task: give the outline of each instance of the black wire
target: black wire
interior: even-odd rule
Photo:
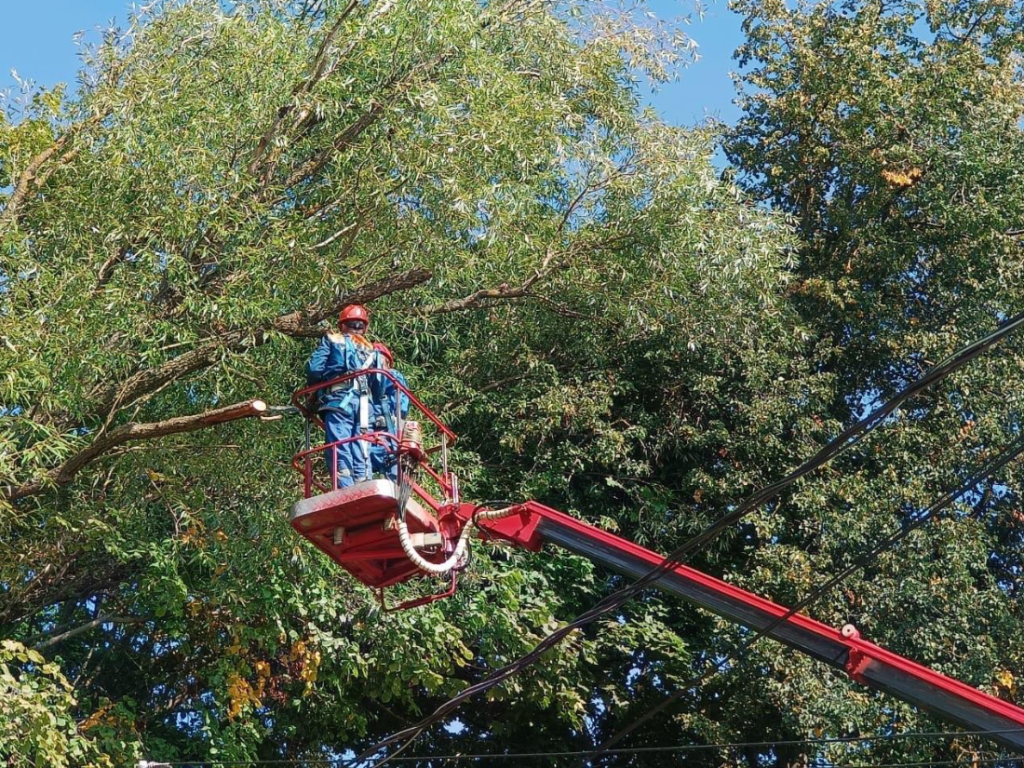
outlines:
[[[925,761],[921,762],[889,763],[858,765],[852,768],[933,768],[939,766],[955,766],[996,765],[1004,763],[1019,763],[1024,757],[975,758],[972,755],[961,760]]]
[[[398,519],[405,522],[406,509],[412,494],[412,486],[416,479],[418,465],[412,462],[403,462],[400,452],[398,458]]]
[[[392,734],[359,755],[360,760],[368,760],[382,749],[398,741],[406,741],[394,754],[399,754],[425,729],[448,715],[468,699],[502,682],[538,660],[544,653],[574,631],[620,606],[682,563],[683,557],[704,544],[797,481],[827,463],[837,455],[857,444],[863,437],[907,400],[959,369],[997,343],[1024,326],[1024,313],[1020,313],[1001,324],[996,331],[968,345],[931,368],[920,378],[870,414],[845,430],[792,472],[753,495],[665,557],[662,562],[636,581],[607,596],[592,607],[537,643],[532,650],[454,696],[416,724]],[[382,766],[390,758],[386,757],[373,765]]]
[[[689,690],[705,681],[723,669],[732,661],[741,660],[757,642],[770,634],[773,630],[822,597],[851,574],[872,563],[879,555],[893,547],[932,519],[984,480],[1007,465],[1024,451],[1024,434],[1001,452],[996,458],[935,501],[909,524],[887,537],[851,564],[819,586],[783,614],[694,678],[681,686],[670,696],[651,709],[641,717],[616,733],[588,756],[595,759],[635,730],[681,698]]]
[[[911,732],[862,736],[834,737],[765,741],[635,747],[612,750],[609,754],[680,753],[719,750],[753,748],[765,748],[811,745],[852,744],[867,742],[971,737],[1024,732],[1024,728],[992,730],[927,732]],[[405,762],[439,760],[479,760],[572,757],[582,757],[589,754],[587,750],[569,751],[507,753],[465,753],[393,757],[394,762]],[[358,758],[315,758],[305,759],[294,758],[290,759],[270,759],[246,761],[151,761],[150,766],[194,766],[293,765],[297,764],[359,766]],[[1024,758],[992,758],[993,762],[1019,760]],[[935,763],[914,763],[901,765],[930,765]]]

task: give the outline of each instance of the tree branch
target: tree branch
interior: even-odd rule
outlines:
[[[14,189],[4,208],[0,213],[0,229],[14,219],[17,212],[34,187],[38,187],[48,179],[53,170],[40,173],[45,163],[53,157],[60,154],[78,134],[90,127],[100,125],[110,112],[104,111],[84,119],[80,122],[72,124],[62,135],[55,139],[52,145],[35,156],[21,173],[14,185]],[[122,60],[109,71],[108,76],[116,79],[127,64],[127,60]],[[78,154],[78,149],[74,147],[71,151],[61,157],[61,162],[68,162]]]
[[[329,245],[340,237],[351,234],[352,236],[358,231],[359,222],[353,222],[348,224],[327,238],[319,242],[311,247],[315,250],[321,249]]]
[[[41,168],[50,158],[62,151],[69,142],[76,131],[77,125],[55,140],[52,145],[35,156],[29,163],[16,181],[13,191],[4,208],[0,213],[0,224],[6,224],[13,220],[16,213],[34,186]]]
[[[132,248],[132,243],[125,243],[110,257],[103,263],[97,273],[97,282],[93,289],[93,295],[100,293],[112,278],[116,267],[125,260]]]
[[[330,306],[317,310],[302,312],[295,312],[276,318],[272,324],[273,330],[289,336],[301,338],[317,338],[323,334],[320,324],[326,319],[337,315],[345,305],[353,303],[368,303],[381,297],[413,288],[426,282],[431,279],[432,273],[424,268],[415,268],[402,273],[379,280],[350,292],[338,296]]]
[[[141,623],[147,620],[139,617],[100,616],[84,624],[56,635],[34,646],[34,650],[39,651],[52,646],[104,624],[110,623],[126,625]]]
[[[375,98],[368,109],[346,128],[325,148],[294,170],[284,182],[284,189],[288,190],[305,179],[313,176],[323,170],[333,157],[351,146],[362,134],[379,120],[384,113],[384,103],[382,98]],[[415,75],[423,73],[430,81],[444,64],[451,60],[456,53],[451,51],[415,65],[402,73],[395,73],[378,88],[378,95],[392,92],[397,86],[410,83]]]
[[[61,551],[59,568],[41,582],[34,582],[31,590],[22,590],[0,594],[0,625],[7,625],[28,619],[47,607],[64,602],[81,600],[112,588],[123,580],[131,577],[133,571],[127,564],[111,563],[109,559],[93,562],[81,563],[73,552],[70,556]]]
[[[318,310],[295,311],[275,318],[262,326],[251,329],[230,331],[195,349],[173,358],[159,366],[138,371],[121,384],[108,386],[96,392],[96,405],[91,414],[97,417],[108,417],[116,409],[132,403],[141,397],[173,381],[210,366],[225,353],[263,345],[269,340],[272,331],[299,338],[316,338],[323,334],[319,324],[326,318],[337,314],[347,303],[366,303],[387,295],[417,286],[430,279],[431,273],[424,269],[415,269],[362,286],[338,297],[331,306]]]
[[[340,14],[322,41],[311,63],[311,74],[293,87],[289,103],[280,107],[276,118],[260,139],[248,169],[250,173],[256,174],[273,141],[288,115],[294,110],[297,99],[312,90],[322,79],[330,74],[337,67],[337,60],[327,67],[327,56],[344,22],[359,5],[358,0],[352,0]]]
[[[496,301],[510,300],[529,296],[531,288],[562,262],[555,262],[556,255],[565,254],[549,247],[548,252],[537,270],[518,287],[511,287],[505,282],[495,288],[481,289],[464,297],[446,302],[421,310],[420,314],[424,316],[432,316],[485,307]]]
[[[522,298],[528,295],[529,290],[527,286],[510,287],[507,283],[503,283],[496,288],[481,289],[461,298],[448,301],[422,310],[421,314],[428,316],[433,316],[489,306],[492,302]]]
[[[69,484],[81,469],[110,450],[125,443],[149,439],[174,434],[194,431],[237,419],[263,415],[267,408],[262,400],[251,400],[197,414],[175,417],[158,422],[142,423],[129,422],[100,435],[87,447],[72,456],[59,466],[49,471],[44,479],[35,480],[17,487],[4,489],[3,496],[12,501],[39,493],[52,486],[61,486]]]
[[[20,485],[0,488],[0,498],[12,501],[43,492],[49,487],[68,485],[81,469],[107,452],[125,443],[200,429],[229,420],[262,414],[267,409],[263,401],[251,401],[194,415],[178,417],[159,422],[147,423],[128,422],[106,431],[117,411],[185,376],[214,364],[227,351],[237,351],[267,343],[274,333],[300,338],[317,338],[323,333],[321,321],[336,314],[348,303],[366,303],[383,296],[417,286],[430,279],[431,273],[427,269],[418,268],[374,282],[338,296],[331,305],[321,309],[299,310],[280,316],[253,330],[232,330],[195,349],[173,358],[159,366],[139,371],[120,384],[109,386],[97,393],[97,404],[91,415],[104,419],[104,428],[95,433],[93,442],[42,477]]]
[[[285,189],[289,189],[304,179],[319,173],[327,164],[333,156],[338,154],[353,144],[359,136],[375,123],[383,113],[383,106],[379,101],[374,101],[370,108],[339,134],[329,147],[299,167],[290,174],[284,185]]]

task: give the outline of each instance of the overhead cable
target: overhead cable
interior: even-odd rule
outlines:
[[[609,754],[685,753],[705,751],[759,748],[763,749],[812,745],[855,744],[864,742],[959,738],[963,737],[1018,733],[1024,729],[924,732],[908,732],[877,735],[768,740],[764,741],[634,747],[610,750]],[[218,760],[214,761],[140,761],[137,768],[175,768],[187,766],[221,766],[234,768],[244,766],[275,765],[323,765],[351,768],[362,765],[357,758],[300,758],[262,759],[247,761]],[[437,760],[458,761],[569,757],[587,757],[591,752],[587,750],[495,753],[459,753],[394,757],[393,762],[407,762]],[[1018,758],[999,758],[1001,762]]]
[[[458,708],[466,700],[497,685],[529,666],[575,630],[616,609],[682,563],[682,558],[706,543],[791,485],[826,464],[839,454],[857,444],[872,430],[906,401],[964,366],[987,350],[1024,326],[1024,313],[1020,313],[1000,324],[997,330],[959,350],[928,370],[922,377],[906,387],[870,414],[846,429],[809,459],[783,478],[763,488],[666,556],[662,562],[636,581],[607,596],[590,608],[537,643],[532,650],[457,694],[420,721],[383,739],[359,756],[363,761],[371,759],[386,747],[400,741],[406,742],[392,755],[397,755],[426,728],[438,722]],[[373,764],[380,767],[390,759],[386,757]]]
[[[784,613],[695,677],[679,687],[674,693],[651,709],[641,717],[616,733],[589,755],[593,759],[610,752],[610,748],[639,727],[683,697],[687,692],[716,674],[732,662],[742,659],[757,642],[767,636],[776,628],[821,598],[850,575],[874,562],[879,555],[889,550],[935,517],[990,476],[1004,468],[1024,451],[1024,435],[1021,435],[994,459],[923,510],[908,523],[881,541],[841,571],[813,590]]]

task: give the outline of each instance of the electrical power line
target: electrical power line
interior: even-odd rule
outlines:
[[[591,608],[538,642],[532,650],[454,696],[416,724],[387,736],[359,756],[362,761],[371,759],[386,747],[399,741],[405,742],[392,755],[397,756],[423,731],[457,709],[464,701],[500,683],[534,663],[547,651],[571,633],[621,605],[682,563],[683,557],[712,539],[801,478],[813,472],[856,444],[904,402],[962,367],[987,350],[1024,326],[1024,312],[1003,322],[994,332],[964,347],[930,369],[919,379],[906,387],[877,409],[844,431],[788,475],[757,492],[665,557],[662,562],[636,581],[605,597]],[[391,757],[384,757],[373,765],[383,766]]]
[[[937,768],[947,766],[966,766],[1010,764],[1016,765],[1024,761],[1024,757],[976,758],[972,756],[967,756],[962,760],[951,760],[893,763],[870,764],[851,766],[851,768]]]
[[[925,732],[909,732],[863,736],[829,737],[769,740],[763,741],[635,747],[610,750],[609,754],[681,753],[735,749],[757,748],[764,749],[808,745],[821,746],[883,741],[888,742],[907,740],[957,738],[1015,733],[1024,732],[1023,728],[996,730]],[[215,766],[233,767],[269,765],[323,765],[350,768],[366,764],[358,762],[359,758],[283,758],[241,761],[140,761],[139,768],[165,768]],[[546,751],[503,753],[460,753],[413,756],[397,756],[391,759],[395,762],[409,762],[435,760],[461,761],[569,757],[586,757],[592,753],[588,750],[571,751]],[[1024,758],[997,758],[1001,761],[1019,760]]]
[[[589,755],[592,759],[609,752],[609,748],[681,698],[687,691],[709,679],[731,662],[741,660],[756,643],[789,619],[824,596],[848,576],[873,562],[879,555],[893,547],[912,533],[923,526],[988,477],[1004,468],[1024,451],[1024,434],[1005,449],[993,460],[935,501],[908,524],[887,537],[844,569],[830,578],[765,627],[710,666],[697,676],[681,686],[670,696],[651,709],[637,720],[620,730]]]

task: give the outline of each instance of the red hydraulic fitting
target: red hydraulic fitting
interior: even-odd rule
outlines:
[[[422,445],[422,435],[419,422],[415,421],[406,421],[404,425],[400,439],[399,452],[402,455],[409,455],[418,462],[424,458],[424,453]]]
[[[849,647],[847,660],[845,666],[846,671],[853,680],[862,684],[866,684],[863,674],[871,659],[859,649],[855,647]],[[861,637],[859,630],[852,624],[848,623],[841,628],[840,632],[843,637],[850,640],[859,640]]]

